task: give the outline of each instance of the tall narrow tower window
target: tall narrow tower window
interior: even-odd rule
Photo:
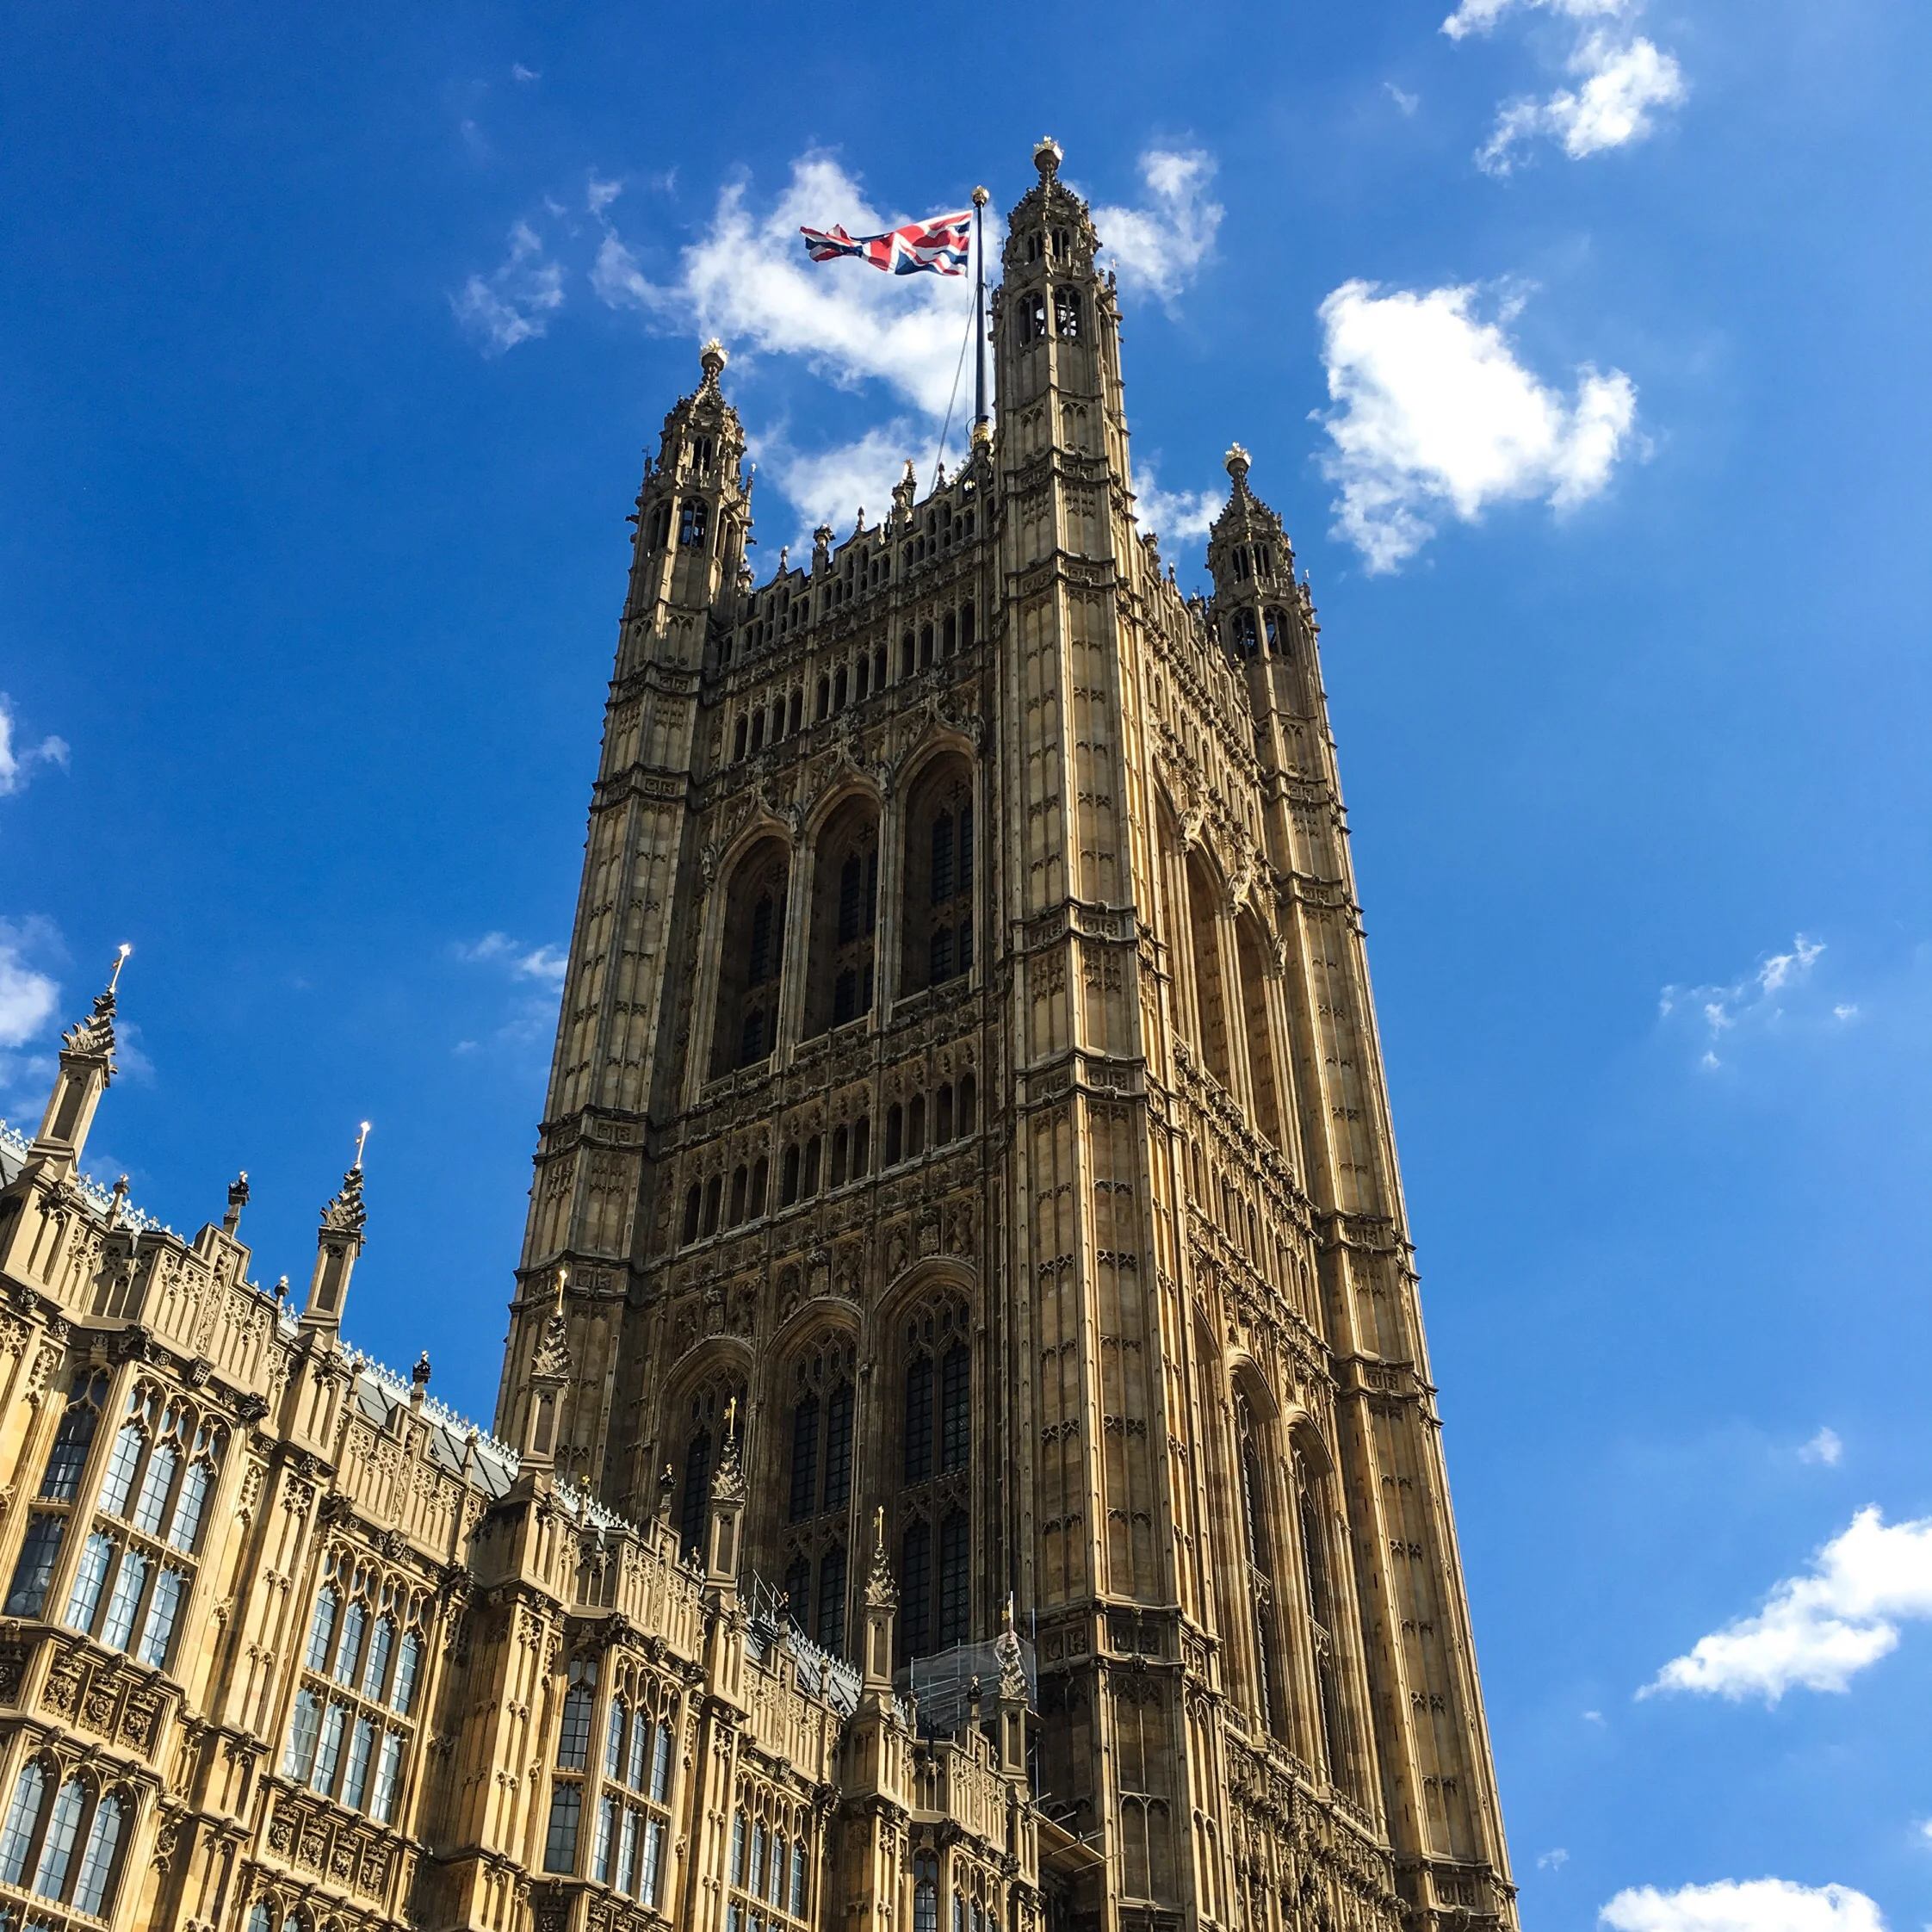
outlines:
[[[706,540],[708,508],[702,499],[690,498],[684,501],[680,507],[678,542],[681,547],[702,547]]]
[[[1074,290],[1063,287],[1055,292],[1055,325],[1056,334],[1066,341],[1077,340],[1081,334],[1081,298]]]
[[[874,947],[877,901],[878,833],[876,819],[868,802],[853,799],[834,814],[821,833],[817,851],[811,937],[812,961],[805,1032],[809,1037],[858,1019],[871,1009],[874,995]]]
[[[849,1526],[853,1441],[855,1353],[851,1341],[842,1334],[821,1333],[793,1357],[787,1380],[792,1401],[790,1492],[779,1550],[792,1616],[810,1636],[834,1655],[842,1654],[845,1641]]]
[[[950,756],[938,761],[918,782],[910,797],[901,920],[904,931],[901,970],[902,990],[911,993],[971,972],[974,957],[974,833],[971,771],[963,757]]]
[[[971,1634],[972,1519],[969,1483],[973,1415],[971,1356],[963,1303],[951,1300],[923,1305],[907,1319],[902,1434],[901,1549],[900,1645],[907,1659],[967,1641]]]
[[[790,855],[781,840],[767,838],[740,858],[727,885],[716,1009],[709,1066],[709,1077],[717,1078],[736,1067],[752,1064],[769,1056],[776,1043]]]
[[[1254,1706],[1262,1723],[1278,1737],[1286,1737],[1288,1714],[1280,1656],[1278,1591],[1268,1506],[1264,1447],[1259,1426],[1245,1396],[1236,1395],[1235,1406],[1243,1539],[1247,1563],[1254,1657]]]

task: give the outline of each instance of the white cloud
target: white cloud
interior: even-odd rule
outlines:
[[[1558,1871],[1568,1862],[1570,1855],[1565,1848],[1556,1848],[1538,1855],[1536,1861],[1538,1868]]]
[[[919,426],[905,417],[896,417],[851,443],[808,453],[793,449],[781,437],[759,439],[757,452],[762,468],[771,470],[782,492],[804,518],[802,540],[819,524],[830,524],[842,539],[863,508],[870,525],[876,526],[890,509],[892,490],[901,478],[907,460],[913,460],[922,491],[931,480],[924,467],[932,460],[932,428]]]
[[[972,300],[969,278],[925,275],[889,277],[855,260],[814,265],[806,255],[797,230],[840,222],[852,233],[881,232],[911,217],[874,210],[857,182],[830,157],[815,152],[794,161],[790,184],[767,212],[754,212],[745,183],[734,183],[721,191],[709,231],[681,253],[672,278],[653,282],[600,208],[606,227],[591,283],[612,307],[633,307],[663,325],[720,337],[734,350],[800,356],[817,375],[845,388],[876,378],[937,421],[946,411]],[[999,246],[998,224],[988,221],[988,251]]]
[[[518,220],[511,228],[509,251],[504,262],[488,278],[472,273],[461,292],[449,298],[459,325],[471,336],[486,358],[499,356],[522,342],[545,335],[548,317],[564,304],[562,266],[546,259],[543,241],[526,222]]]
[[[1107,257],[1125,282],[1141,287],[1168,305],[1192,280],[1212,247],[1225,210],[1208,197],[1217,164],[1202,150],[1179,151],[1154,148],[1142,153],[1139,164],[1149,205],[1141,208],[1096,205],[1091,213]]]
[[[520,84],[532,84],[541,79],[541,73],[520,63],[513,63],[511,70],[512,78]]]
[[[1785,1019],[1787,1000],[1808,985],[1813,965],[1827,947],[1797,933],[1790,951],[1767,956],[1752,971],[1727,985],[1684,987],[1668,985],[1660,996],[1660,1018],[1667,1019],[1681,1012],[1694,1012],[1702,1025],[1706,1044],[1699,1063],[1708,1071],[1724,1064],[1715,1049],[1719,1037],[1744,1027],[1770,1026]],[[1836,1006],[1833,1016],[1842,1021],[1855,1014],[1857,1008]]]
[[[1136,520],[1142,531],[1155,533],[1173,545],[1197,542],[1206,536],[1213,521],[1225,505],[1225,496],[1211,491],[1168,492],[1160,487],[1153,464],[1145,462],[1136,465]]]
[[[15,746],[14,740],[16,721],[10,698],[0,691],[0,797],[14,796],[26,788],[37,765],[54,765],[65,771],[69,766],[70,746],[59,736],[49,734],[35,746]]]
[[[567,955],[548,944],[528,949],[502,932],[492,932],[475,943],[456,944],[455,950],[457,958],[470,963],[505,962],[514,976],[535,980],[545,985],[560,988],[567,971]]]
[[[1392,81],[1386,81],[1383,85],[1400,113],[1406,118],[1413,117],[1420,104],[1420,95],[1403,90]]]
[[[1824,1426],[1798,1451],[1799,1458],[1802,1462],[1835,1467],[1842,1458],[1843,1448],[1842,1439],[1828,1426]]]
[[[1746,1881],[1726,1880],[1664,1892],[1649,1886],[1619,1892],[1599,1911],[1600,1923],[1617,1932],[1884,1932],[1884,1921],[1876,1903],[1861,1892],[1836,1884],[1813,1888],[1774,1878]]]
[[[1886,1526],[1877,1507],[1860,1509],[1848,1527],[1817,1553],[1810,1573],[1780,1582],[1761,1612],[1700,1639],[1690,1652],[1669,1663],[1639,1696],[1677,1690],[1735,1699],[1760,1695],[1774,1704],[1789,1687],[1842,1692],[1853,1676],[1897,1647],[1901,1621],[1932,1617],[1932,1517]]]
[[[20,926],[0,919],[0,1047],[19,1047],[38,1035],[56,1011],[59,991],[58,981],[30,963],[28,955],[47,943],[53,930],[45,921],[30,920]]]
[[[590,286],[610,307],[635,311],[653,328],[719,337],[736,355],[797,356],[820,378],[848,391],[876,381],[889,393],[889,412],[851,443],[814,453],[792,449],[779,434],[761,437],[760,461],[807,521],[848,529],[860,504],[877,520],[907,455],[913,455],[924,489],[939,427],[950,412],[949,461],[956,460],[970,415],[973,375],[968,353],[972,285],[969,276],[885,276],[858,262],[811,263],[797,231],[840,223],[851,233],[877,232],[935,209],[884,211],[871,204],[858,180],[830,155],[813,151],[793,161],[789,183],[769,207],[755,205],[749,184],[737,181],[721,190],[707,229],[662,269],[653,269],[619,228],[613,208],[622,185],[591,176],[585,203],[601,229]],[[1211,246],[1223,212],[1207,195],[1216,164],[1203,152],[1150,149],[1140,158],[1148,206],[1096,208],[1095,220],[1121,275],[1167,300],[1191,280]],[[985,226],[989,264],[1003,245],[1004,222],[989,208]]]
[[[1568,61],[1569,71],[1581,80],[1580,88],[1559,90],[1544,101],[1518,100],[1502,107],[1490,139],[1477,157],[1484,170],[1501,175],[1513,170],[1519,145],[1541,134],[1557,139],[1570,158],[1581,158],[1640,139],[1652,131],[1654,108],[1681,104],[1688,90],[1676,59],[1642,35],[1622,42],[1600,31],[1586,36]]]
[[[1320,307],[1329,394],[1337,406],[1322,421],[1334,446],[1323,467],[1341,493],[1334,505],[1340,532],[1359,549],[1372,572],[1390,571],[1421,547],[1445,511],[1471,523],[1493,502],[1541,497],[1562,511],[1601,492],[1632,430],[1637,391],[1622,372],[1580,368],[1574,402],[1546,386],[1519,362],[1503,328],[1514,309],[1492,323],[1476,314],[1477,289],[1467,286],[1379,294],[1376,285],[1357,279],[1334,290]]]
[[[1462,0],[1462,3],[1442,24],[1441,32],[1455,40],[1490,32],[1501,18],[1518,7],[1551,11],[1564,16],[1576,19],[1625,16],[1635,11],[1638,0]]]

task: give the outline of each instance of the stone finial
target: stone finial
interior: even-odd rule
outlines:
[[[321,1224],[324,1231],[360,1236],[365,1228],[367,1217],[362,1192],[363,1176],[358,1143],[357,1160],[345,1173],[341,1186],[322,1211]]]
[[[866,1604],[877,1609],[895,1607],[899,1601],[899,1594],[893,1578],[887,1553],[885,1537],[885,1513],[882,1505],[874,1510],[875,1545],[865,1595]]]
[[[672,1464],[667,1462],[664,1465],[657,1480],[657,1516],[661,1520],[669,1520],[675,1489],[675,1477]]]
[[[1238,443],[1230,446],[1224,458],[1224,463],[1228,473],[1237,488],[1244,486],[1251,466],[1249,453]]]
[[[1033,154],[1034,162],[1043,183],[1053,181],[1063,157],[1063,151],[1060,144],[1050,135],[1043,136],[1036,146]]]
[[[702,347],[700,356],[703,387],[716,389],[719,378],[728,360],[728,354],[718,338],[713,337]]]
[[[412,1371],[411,1378],[412,1385],[419,1390],[425,1390],[430,1383],[432,1372],[430,1357],[426,1350],[421,1353]]]
[[[742,1503],[746,1493],[736,1420],[737,1404],[735,1396],[727,1402],[724,1422],[724,1443],[711,1487],[711,1499],[715,1502]]]
[[[224,1231],[232,1236],[238,1231],[243,1209],[251,1198],[247,1171],[241,1169],[236,1180],[229,1186],[227,1192],[227,1208],[223,1219]]]
[[[1019,1640],[1014,1626],[1013,1600],[1009,1591],[1005,1607],[1004,1626],[994,1649],[1000,1666],[1000,1690],[1001,1697],[1024,1699],[1028,1693]]]

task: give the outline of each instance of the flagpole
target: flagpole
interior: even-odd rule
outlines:
[[[977,282],[975,294],[975,333],[976,337],[975,442],[987,424],[986,389],[986,351],[985,282],[983,242],[983,210],[990,196],[985,186],[976,186],[973,192]]]

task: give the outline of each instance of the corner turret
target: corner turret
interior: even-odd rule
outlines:
[[[49,1180],[67,1179],[77,1170],[97,1105],[115,1073],[114,1020],[118,979],[133,948],[121,945],[105,989],[95,998],[90,1013],[64,1033],[57,1074],[39,1133],[31,1146],[30,1156]]]

